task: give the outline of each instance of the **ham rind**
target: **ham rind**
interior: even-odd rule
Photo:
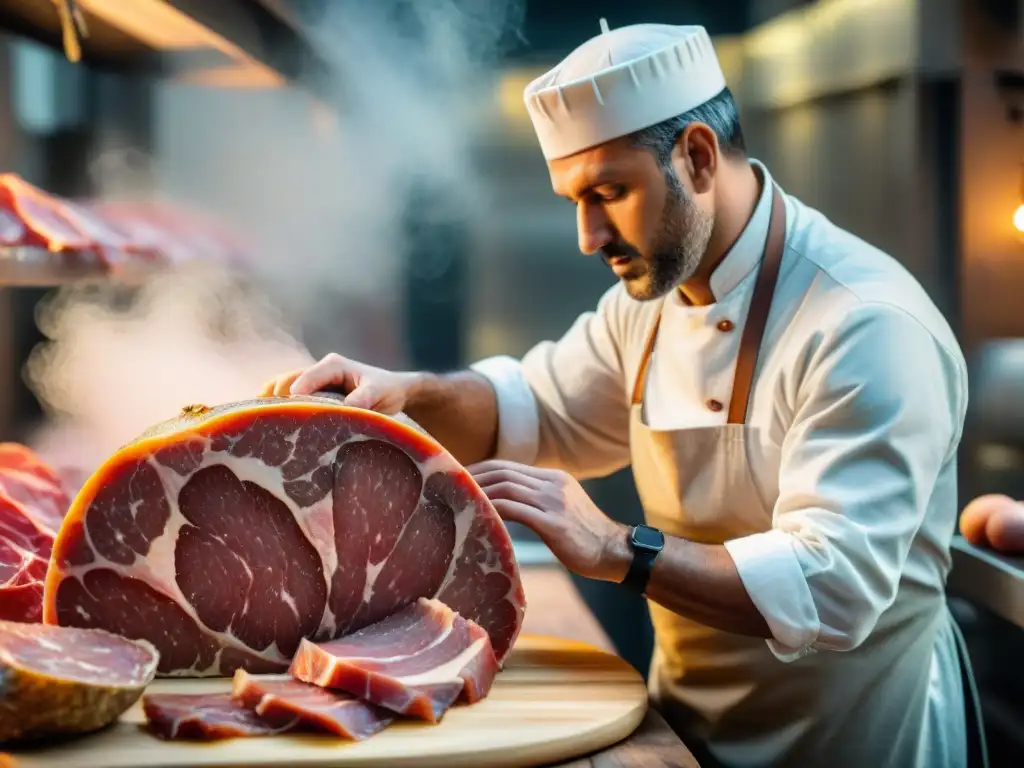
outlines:
[[[341,639],[320,644],[303,639],[288,672],[297,679],[329,689],[341,690],[402,715],[437,723],[460,696],[469,704],[478,701],[488,694],[498,668],[488,634],[472,621],[468,621],[437,600],[421,599],[392,616]]]
[[[154,677],[158,661],[157,651],[148,643],[136,642],[102,631],[0,621],[0,742],[90,733],[114,722],[137,701]]]
[[[399,420],[320,397],[263,398],[210,408],[197,406],[152,429],[108,459],[80,490],[55,541],[45,586],[44,621],[51,624],[105,628],[128,637],[146,639],[161,651],[160,676],[231,676],[238,668],[254,673],[284,672],[303,638],[326,641],[376,623],[422,597],[437,598],[487,631],[499,663],[506,657],[519,632],[526,602],[509,534],[491,504],[464,468],[433,439]]]
[[[142,699],[143,711],[151,732],[164,740],[199,740],[206,741],[280,734],[296,729],[299,724],[298,717],[286,722],[270,723],[251,710],[233,699],[230,693],[209,694],[145,694]]]
[[[330,733],[351,740],[363,740],[386,728],[396,718],[392,713],[343,692],[331,691],[284,676],[271,679],[254,678],[243,670],[239,670],[234,674],[232,694],[235,700],[253,711],[265,721],[281,725],[289,724],[298,719],[304,729]]]

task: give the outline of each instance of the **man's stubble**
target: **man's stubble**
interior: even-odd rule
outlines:
[[[635,299],[643,301],[661,298],[694,275],[701,264],[712,234],[715,217],[702,211],[680,182],[674,170],[666,169],[665,178],[667,187],[666,198],[659,225],[659,230],[651,255],[647,260],[645,273],[635,278],[623,278],[626,290]]]

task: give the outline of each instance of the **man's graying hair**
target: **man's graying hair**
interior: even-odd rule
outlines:
[[[715,134],[722,154],[731,157],[742,157],[747,154],[737,106],[730,90],[726,87],[710,100],[687,112],[631,134],[631,145],[647,149],[654,154],[662,170],[671,176],[671,154],[677,139],[690,123],[699,122],[706,124]]]

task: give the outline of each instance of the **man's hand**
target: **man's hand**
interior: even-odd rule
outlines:
[[[535,468],[512,462],[493,460],[468,466],[468,470],[503,519],[520,523],[532,529],[567,568],[584,577],[619,582],[625,577],[629,562],[621,556],[626,544],[627,528],[609,518],[599,510],[576,480],[563,471]]]
[[[496,396],[488,380],[477,373],[466,371],[437,375],[426,372],[393,372],[355,361],[332,352],[307,368],[284,373],[265,383],[259,393],[260,397],[303,395],[329,390],[345,394],[345,405],[375,411],[391,416],[403,412],[437,440],[465,465],[494,455],[497,438],[498,416]]]
[[[394,415],[404,410],[420,377],[413,373],[393,372],[371,366],[331,353],[308,368],[285,373],[266,383],[259,396],[280,396],[312,394],[329,388],[339,391],[346,396],[346,405],[377,411],[389,415]]]

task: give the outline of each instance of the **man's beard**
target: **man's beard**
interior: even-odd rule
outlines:
[[[665,170],[667,192],[658,230],[651,256],[645,259],[625,243],[611,243],[603,249],[605,258],[626,255],[634,256],[636,273],[632,270],[622,277],[626,290],[632,298],[642,301],[660,298],[695,274],[702,260],[712,233],[714,217],[703,212],[688,194],[673,170]]]

